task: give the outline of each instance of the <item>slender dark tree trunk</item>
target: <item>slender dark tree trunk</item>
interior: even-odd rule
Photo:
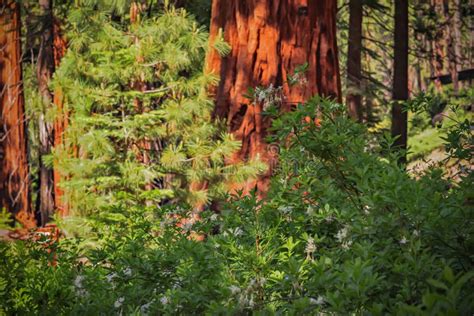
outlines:
[[[461,4],[460,0],[453,0],[453,13],[450,19],[448,37],[448,41],[449,45],[448,49],[449,69],[451,74],[453,85],[453,91],[458,94],[459,88],[459,78],[458,73],[460,69],[461,61]],[[445,7],[446,15],[450,16],[448,3],[446,1]]]
[[[368,93],[364,96],[365,102],[364,106],[365,110],[365,118],[368,125],[371,125],[374,121],[374,98],[372,94]],[[372,73],[371,59],[368,53],[366,51],[364,54],[365,67],[367,67],[367,71],[368,73]],[[364,80],[365,89],[367,89],[367,91],[370,91],[370,83],[369,81],[366,77]]]
[[[48,86],[52,78],[54,71],[53,32],[52,0],[39,0],[42,17],[41,16],[42,28],[37,65],[37,75],[39,88],[43,103],[43,108],[39,118],[39,175],[39,193],[37,203],[37,210],[38,222],[42,225],[46,224],[49,220],[55,209],[54,200],[54,178],[52,168],[48,167],[44,164],[44,156],[51,154],[51,150],[54,142],[53,124],[46,121],[45,116],[46,112],[50,109],[53,101],[53,95]]]
[[[431,0],[431,5],[432,9],[436,12],[439,23],[440,21],[439,27],[433,30],[434,34],[434,38],[432,42],[432,53],[431,60],[432,66],[431,66],[433,75],[437,77],[443,75],[445,67],[445,63],[447,47],[446,36],[446,26],[447,26],[446,22],[445,9],[444,10],[446,0]],[[442,92],[442,84],[440,80],[437,79],[434,81],[437,92]]]
[[[474,16],[472,15],[471,15],[469,20],[469,28],[470,30],[469,35],[470,40],[469,41],[469,48],[470,46],[469,53],[469,58],[467,62],[467,66],[470,68],[474,68]],[[472,9],[474,6],[474,0],[470,0],[469,4]]]
[[[360,122],[363,120],[362,97],[361,93],[362,88],[361,61],[362,39],[362,27],[363,11],[362,0],[350,0],[349,7],[350,16],[349,25],[349,35],[347,61],[347,89],[348,93],[346,98],[349,114],[352,118]]]
[[[272,156],[265,141],[270,121],[262,115],[263,105],[258,102],[254,104],[245,97],[249,88],[273,86],[282,86],[286,102],[282,107],[282,111],[288,111],[292,105],[305,101],[316,94],[334,98],[340,100],[340,84],[336,38],[336,1],[332,0],[309,1],[305,0],[250,0],[240,1],[214,0],[212,5],[211,24],[211,44],[222,28],[224,38],[232,47],[230,54],[223,58],[213,49],[208,57],[208,70],[220,76],[221,80],[216,92],[216,114],[221,117],[227,119],[228,128],[242,144],[240,152],[230,159],[231,163],[259,157],[265,162],[269,162]],[[305,63],[309,65],[308,71],[302,75],[305,84],[290,86],[288,82],[288,76],[294,73],[296,67]],[[266,192],[271,170],[257,182],[248,182],[243,190],[247,192],[256,187],[261,192]]]
[[[393,137],[398,137],[395,142],[396,149],[407,150],[407,112],[403,111],[402,107],[404,102],[408,99],[408,45],[409,41],[408,22],[408,0],[397,0],[395,3],[395,7],[394,56],[393,98],[392,113],[392,122],[391,133]],[[400,163],[406,162],[406,154],[402,155]]]
[[[30,197],[29,169],[27,155],[27,141],[26,122],[22,82],[20,30],[21,29],[20,10],[19,4],[12,0],[2,0],[0,4],[0,122],[0,150],[1,160],[0,175],[0,208],[5,208],[14,215],[15,219],[28,229],[37,225],[31,208]]]

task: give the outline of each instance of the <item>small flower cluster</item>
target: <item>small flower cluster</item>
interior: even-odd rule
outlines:
[[[263,277],[256,277],[258,278],[251,279],[247,288],[243,290],[235,285],[230,286],[229,289],[233,296],[239,295],[239,303],[242,307],[246,307],[253,308],[255,305],[255,295],[259,290],[263,288],[264,284],[266,283],[266,279]]]
[[[263,104],[263,110],[266,110],[272,106],[278,106],[282,103],[284,98],[283,93],[283,87],[275,87],[272,83],[267,88],[261,87],[257,87],[254,92],[254,97],[256,101]]]
[[[320,295],[316,298],[317,299],[313,298],[308,299],[310,300],[310,304],[313,305],[323,305],[325,302],[325,298]]]
[[[242,236],[244,233],[244,231],[239,227],[233,228],[235,229],[229,228],[228,230],[224,231],[222,235],[225,237],[226,237],[230,235],[236,237]]]
[[[123,297],[119,297],[114,303],[114,307],[117,309],[121,307],[123,304],[125,300],[125,298]]]
[[[352,244],[354,242],[348,238],[348,235],[349,231],[348,227],[343,227],[345,228],[340,229],[336,235],[336,238],[341,245],[341,246],[344,250],[348,250]]]
[[[85,277],[81,275],[79,275],[75,278],[74,282],[74,286],[75,290],[77,296],[82,297],[84,297],[88,295],[88,291],[85,288],[83,282],[85,279]]]
[[[309,238],[308,238],[305,249],[305,252],[307,256],[307,258],[312,260],[313,258],[313,254],[316,250],[317,248],[313,238],[311,237]]]

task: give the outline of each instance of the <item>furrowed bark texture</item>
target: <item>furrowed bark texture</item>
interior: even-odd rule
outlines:
[[[68,113],[64,106],[63,94],[61,88],[57,87],[54,92],[53,102],[58,114],[54,122],[54,147],[59,148],[65,144],[65,139],[64,132],[66,131],[68,124]],[[66,52],[67,43],[61,31],[61,26],[59,20],[53,19],[53,52],[55,68],[59,67],[62,58]],[[54,186],[54,195],[56,211],[62,216],[68,215],[68,206],[63,199],[64,193],[60,186],[62,176],[60,174],[57,161],[55,161],[53,170]]]
[[[39,119],[39,175],[39,194],[37,202],[37,218],[39,224],[44,225],[48,222],[53,213],[55,208],[54,201],[54,182],[53,169],[46,166],[43,161],[44,155],[50,154],[54,141],[54,137],[53,124],[46,121],[45,118],[46,111],[50,108],[53,100],[53,96],[48,86],[52,78],[55,68],[54,62],[53,39],[53,25],[52,4],[52,0],[40,0],[39,3],[42,13],[42,30],[37,65],[37,75],[39,88],[43,103],[43,110],[40,114]]]
[[[431,61],[432,65],[431,67],[435,77],[441,76],[444,72],[446,55],[446,45],[447,47],[446,38],[446,23],[441,23],[438,28],[434,30],[435,34],[434,39],[432,45],[432,52]],[[431,5],[432,7],[439,17],[443,17],[443,19],[446,19],[445,12],[445,6],[446,0],[431,0]],[[437,91],[442,92],[442,85],[439,80],[435,80],[435,86]]]
[[[229,131],[234,134],[237,139],[242,141],[242,148],[238,153],[229,159],[231,163],[259,157],[268,164],[273,155],[268,149],[265,140],[270,121],[262,116],[263,104],[254,103],[244,96],[250,88],[261,86],[266,87],[272,84],[277,87],[282,85],[285,98],[282,110],[287,111],[294,105],[307,100],[315,94],[334,98],[340,101],[340,84],[336,38],[336,1],[330,0],[313,1],[307,0],[254,0],[236,1],[214,0],[212,6],[211,29],[211,45],[222,29],[225,41],[233,47],[228,56],[222,57],[215,50],[211,50],[207,62],[208,71],[220,76],[221,80],[215,92],[216,106],[216,116],[226,119]],[[288,85],[288,76],[294,74],[294,68],[307,62],[309,66],[308,71],[303,76],[306,83],[293,86]],[[271,170],[257,182],[248,182],[243,189],[247,192],[256,187],[261,193],[266,191]]]
[[[460,65],[462,64],[461,59],[461,29],[462,25],[461,16],[461,0],[453,0],[453,13],[449,24],[448,31],[448,46],[449,68],[451,74],[453,85],[453,89],[455,93],[458,93],[460,87],[459,78]],[[445,6],[446,13],[449,17],[449,7],[447,3]]]
[[[27,153],[27,142],[26,123],[22,85],[21,56],[20,29],[20,6],[14,1],[2,0],[0,5],[0,127],[1,166],[0,171],[0,207],[5,208],[14,215],[15,219],[27,229],[37,225],[30,205],[29,176]]]
[[[408,99],[408,28],[408,0],[397,0],[395,3],[395,27],[394,68],[393,94],[392,117],[392,122],[391,133],[393,137],[398,137],[394,145],[400,149],[405,150],[407,147],[407,112],[402,110],[402,102]],[[406,155],[400,159],[402,163],[406,162]]]
[[[361,85],[362,81],[361,68],[362,33],[362,20],[363,16],[362,5],[362,0],[350,0],[349,7],[350,14],[349,29],[348,51],[347,60],[347,83],[348,93],[346,99],[349,115],[354,119],[360,122],[363,120],[362,98],[361,93]]]

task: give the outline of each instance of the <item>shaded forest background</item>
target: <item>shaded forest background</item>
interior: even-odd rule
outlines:
[[[84,314],[298,313],[441,314],[469,314],[474,310],[472,158],[472,131],[474,60],[474,4],[472,0],[354,0],[344,1],[256,0],[238,1],[210,0],[169,1],[53,0],[24,1],[0,0],[0,164],[0,235],[0,314]]]

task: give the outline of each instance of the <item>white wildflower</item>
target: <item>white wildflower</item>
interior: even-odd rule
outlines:
[[[150,302],[145,304],[140,307],[140,312],[143,314],[148,314],[148,312],[153,302],[153,301]]]
[[[368,205],[365,205],[364,208],[364,214],[369,215],[370,213],[370,208],[372,208]]]
[[[210,218],[211,221],[216,221],[218,218],[218,214],[215,213],[211,215]]]
[[[106,276],[107,282],[111,283],[117,276],[117,274],[116,273],[113,273],[109,274]]]
[[[114,304],[114,307],[118,309],[119,308],[121,307],[125,299],[124,297],[121,297],[117,299]]]
[[[76,289],[75,294],[76,292],[76,295],[80,297],[84,297],[88,296],[89,293],[88,292],[86,289],[80,288],[81,289]]]
[[[74,281],[74,286],[79,289],[84,287],[82,283],[85,278],[84,276],[80,275],[76,276],[76,277]]]
[[[124,275],[130,277],[132,274],[132,269],[129,267],[127,267],[123,272]]]
[[[253,298],[251,298],[248,303],[248,306],[251,308],[253,308],[255,305]]]
[[[338,231],[338,233],[336,235],[337,240],[340,242],[341,242],[347,237],[348,233],[348,229],[349,228],[345,227]]]
[[[164,296],[160,298],[160,301],[162,305],[166,305],[170,302],[169,301],[168,297]]]
[[[232,232],[235,237],[237,237],[243,235],[243,230],[239,227],[236,228],[232,231],[234,232]]]
[[[238,286],[232,285],[229,288],[230,292],[231,290],[232,295],[234,295],[238,294],[241,290]]]
[[[421,234],[420,233],[418,230],[414,230],[413,233],[414,236],[417,237]]]
[[[315,212],[314,208],[310,205],[307,207],[306,213],[308,216],[312,216],[316,213]]]
[[[351,240],[346,240],[348,241],[344,241],[341,246],[343,249],[348,250],[352,244],[354,242]]]
[[[305,249],[305,251],[309,257],[316,249],[316,246],[314,242],[314,239],[310,237],[311,238],[308,238]]]
[[[318,296],[317,299],[311,298],[310,299],[310,304],[313,305],[320,305],[324,304],[325,301],[323,297],[322,296]]]
[[[257,87],[255,91],[255,95],[256,95],[258,101],[261,102],[265,100],[266,98],[266,92],[265,90],[258,87]]]
[[[74,283],[75,291],[76,295],[80,297],[84,297],[88,295],[89,294],[87,290],[84,287],[83,283],[82,283],[85,279],[85,277],[80,275],[79,275],[75,278]]]
[[[251,279],[250,284],[249,282],[249,287],[254,287],[257,283],[256,279]]]
[[[247,296],[245,295],[240,295],[239,298],[239,305],[243,306],[247,306],[248,302]]]
[[[408,241],[406,237],[404,236],[402,236],[401,240],[398,242],[403,245],[407,243]]]
[[[280,211],[285,214],[288,214],[292,212],[293,210],[294,209],[290,206],[281,206],[277,209]]]

